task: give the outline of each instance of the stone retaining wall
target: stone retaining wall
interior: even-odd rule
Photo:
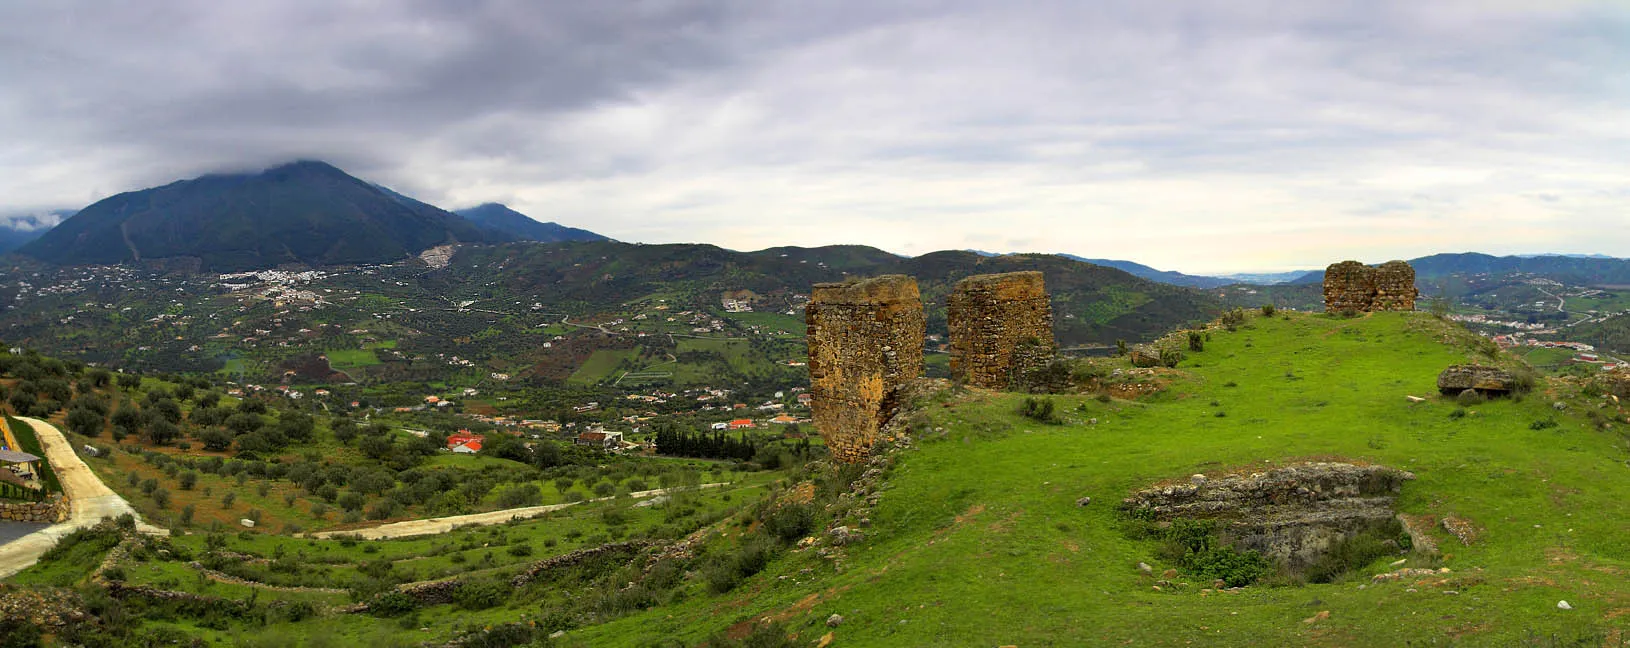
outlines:
[[[60,494],[54,494],[44,501],[36,502],[0,502],[0,520],[25,522],[56,523],[64,521],[68,518],[71,511],[68,498]]]

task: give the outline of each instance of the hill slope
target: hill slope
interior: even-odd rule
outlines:
[[[570,635],[582,645],[638,645],[672,639],[691,645],[717,633],[741,637],[768,617],[803,644],[830,631],[837,646],[1216,645],[1618,645],[1630,605],[1630,540],[1621,532],[1630,515],[1630,475],[1618,429],[1600,430],[1578,411],[1596,408],[1599,400],[1568,390],[1465,407],[1433,396],[1435,375],[1445,364],[1487,358],[1472,350],[1464,333],[1424,315],[1387,313],[1351,320],[1309,315],[1251,319],[1237,334],[1216,330],[1207,348],[1157,379],[1167,391],[1135,401],[1056,396],[1065,423],[1047,426],[1014,414],[1019,395],[942,393],[918,414],[916,445],[896,453],[863,523],[843,514],[868,496],[837,499],[838,521],[865,536],[862,542],[793,551],[723,597],[704,595]],[[1408,565],[1449,571],[1372,583],[1396,556],[1381,557],[1333,583],[1212,591],[1207,581],[1141,575],[1137,563],[1168,569],[1152,541],[1129,538],[1116,504],[1132,491],[1160,481],[1264,468],[1312,457],[1377,463],[1412,471],[1417,478],[1404,486],[1397,508],[1431,522],[1453,514],[1472,523],[1480,538],[1465,546],[1434,524],[1429,532],[1447,555],[1437,559],[1410,556]],[[1430,397],[1412,404],[1407,394]]]
[[[766,295],[808,294],[813,283],[841,280],[846,277],[901,273],[918,278],[926,307],[930,333],[945,333],[944,301],[955,281],[970,275],[1028,270],[1043,271],[1055,304],[1055,334],[1064,346],[1149,339],[1186,323],[1210,319],[1221,307],[1215,299],[1195,291],[1140,279],[1121,271],[1049,255],[1006,255],[992,258],[965,251],[941,251],[907,259],[865,246],[834,246],[819,248],[777,248],[747,253],[694,244],[644,245],[610,242],[589,242],[552,246],[501,246],[469,250],[456,257],[452,266],[426,277],[427,289],[442,290],[496,280],[509,295],[525,295],[566,311],[596,303],[620,303],[660,293],[686,296],[686,302],[717,300],[718,291],[747,290]]]
[[[323,162],[300,161],[252,174],[208,175],[155,188],[119,194],[90,205],[19,252],[47,262],[70,265],[185,258],[198,259],[203,270],[218,271],[267,268],[288,262],[316,265],[389,262],[442,243],[511,240],[509,236],[482,229],[456,215],[371,185]]]
[[[501,232],[520,240],[545,242],[610,240],[605,236],[586,230],[564,226],[553,222],[540,222],[498,203],[487,203],[472,208],[457,210],[453,212],[480,226]]]

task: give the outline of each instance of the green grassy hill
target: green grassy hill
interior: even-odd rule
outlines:
[[[1565,384],[1547,386],[1524,398],[1463,407],[1435,395],[1435,376],[1445,365],[1484,358],[1463,332],[1422,314],[1378,314],[1351,320],[1305,315],[1263,318],[1254,314],[1238,332],[1216,331],[1206,348],[1159,377],[1166,390],[1138,401],[1057,396],[1066,423],[1046,426],[1013,414],[1021,396],[977,393],[929,404],[912,427],[925,432],[915,447],[897,452],[860,543],[836,549],[838,561],[795,549],[726,596],[698,594],[682,602],[568,634],[570,645],[692,645],[717,634],[742,637],[770,618],[805,645],[830,631],[840,646],[1307,645],[1620,645],[1630,618],[1630,476],[1623,423],[1600,429],[1598,401]],[[1482,538],[1466,547],[1435,526],[1441,559],[1410,558],[1410,566],[1450,569],[1432,577],[1372,584],[1391,556],[1325,585],[1257,585],[1224,593],[1205,590],[1206,584],[1160,589],[1134,567],[1141,561],[1166,570],[1152,542],[1130,538],[1116,504],[1134,489],[1195,473],[1256,470],[1308,458],[1378,463],[1412,471],[1418,478],[1405,486],[1397,505],[1404,514],[1470,519]],[[844,619],[834,630],[825,621],[835,613]]]

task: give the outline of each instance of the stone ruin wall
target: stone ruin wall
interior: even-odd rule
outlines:
[[[898,388],[922,374],[925,319],[916,279],[903,275],[887,275],[857,282],[816,284],[806,309],[813,418],[835,460],[846,462],[863,461],[878,438],[878,430],[898,408]]]
[[[953,377],[971,386],[993,389],[1005,389],[1009,387],[1014,369],[1021,370],[1051,357],[1056,350],[1050,301],[1041,272],[1029,271],[968,277],[957,283],[948,300],[947,315],[950,338],[950,370]],[[1034,346],[1024,345],[1028,341],[1039,343]]]
[[[1362,312],[1385,311],[1414,311],[1419,292],[1415,284],[1415,271],[1407,262],[1394,260],[1372,268],[1356,261],[1345,261],[1331,265],[1326,269],[1323,287],[1326,313],[1350,310]]]

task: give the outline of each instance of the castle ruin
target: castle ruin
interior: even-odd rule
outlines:
[[[967,277],[958,282],[948,300],[947,316],[950,339],[950,369],[953,379],[960,379],[965,385],[993,389],[1008,389],[1015,372],[1044,362],[1057,352],[1053,334],[1051,306],[1041,271],[1027,271]]]
[[[1337,312],[1348,310],[1363,312],[1386,311],[1413,311],[1419,294],[1415,284],[1415,271],[1406,261],[1394,260],[1373,268],[1356,261],[1344,261],[1330,265],[1325,272],[1323,288],[1326,312]]]
[[[916,279],[903,275],[888,275],[855,282],[816,284],[806,309],[807,336],[814,422],[835,460],[851,463],[865,459],[877,439],[879,429],[897,411],[899,388],[922,373],[925,318]]]

